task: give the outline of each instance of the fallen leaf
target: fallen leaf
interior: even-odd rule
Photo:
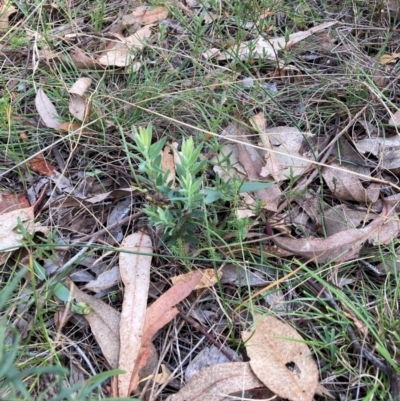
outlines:
[[[86,77],[82,77],[76,81],[70,89],[69,92],[71,96],[69,104],[69,109],[70,113],[80,121],[84,121],[86,116],[88,116],[89,112],[87,101],[84,96],[91,84],[91,79]]]
[[[88,69],[105,68],[85,54],[79,47],[74,47],[74,51],[71,55],[71,59],[75,65],[78,69]]]
[[[0,191],[0,215],[16,210],[20,209],[29,208],[30,206],[29,202],[27,198],[24,194],[2,194]]]
[[[247,142],[246,134],[239,125],[237,127],[238,133],[242,133],[240,140],[245,143],[238,143],[239,156],[239,160],[243,166],[247,174],[250,181],[260,181],[260,173],[264,165],[261,157],[257,150],[249,143],[245,144]],[[282,194],[278,186],[276,184],[266,189],[261,189],[253,192],[260,200],[264,201],[264,209],[271,211],[277,211],[280,200]]]
[[[254,374],[249,364],[244,362],[238,362],[234,363],[225,363],[212,366],[203,370],[199,373],[192,377],[185,387],[175,394],[168,397],[166,401],[221,401],[230,394],[235,392],[248,390],[256,388],[264,387],[264,385]]]
[[[383,169],[391,170],[400,168],[400,158],[398,157],[400,149],[400,137],[398,136],[387,138],[367,138],[359,141],[355,143],[357,150],[361,153],[370,153],[377,157],[380,163],[380,167],[385,168]],[[389,123],[397,126],[398,124],[400,127],[400,111],[394,114]]]
[[[119,330],[121,314],[112,307],[100,300],[81,291],[71,282],[69,282],[73,298],[78,302],[83,302],[92,308],[89,313],[82,315],[88,322],[97,342],[101,349],[104,356],[112,368],[115,369],[118,367],[118,363],[120,348],[120,341]]]
[[[322,175],[327,185],[336,198],[343,200],[353,200],[364,204],[369,202],[368,195],[365,189],[362,185],[360,179],[345,167],[336,162],[330,164],[341,169],[332,169],[328,167],[324,167],[322,171]]]
[[[339,233],[348,229],[353,229],[358,227],[363,221],[367,219],[367,212],[365,211],[355,209],[348,206],[344,204],[340,204],[330,208],[324,211],[324,218],[323,220],[325,225],[326,235],[329,236]]]
[[[168,177],[167,178],[164,185],[168,185],[168,183],[172,182],[171,188],[175,188],[175,177],[176,179],[175,163],[174,152],[170,145],[166,145],[161,153],[161,160],[162,170],[165,172],[169,171]]]
[[[8,2],[1,5],[0,6],[0,31],[4,31],[8,29],[9,27],[9,16],[18,11],[17,8],[12,5],[10,1],[8,1]]]
[[[387,64],[396,63],[397,61],[400,57],[400,53],[393,53],[391,54],[386,54],[382,55],[379,59],[379,62],[382,64]]]
[[[36,108],[40,116],[44,123],[47,127],[55,129],[59,129],[62,122],[60,117],[57,112],[55,107],[51,101],[45,93],[42,88],[38,88],[37,94],[35,98],[35,102]]]
[[[216,346],[212,345],[211,347],[207,347],[202,350],[197,354],[195,358],[191,360],[187,367],[185,371],[185,379],[187,383],[191,378],[205,369],[212,366],[224,363],[229,363],[230,361]],[[231,349],[224,347],[225,351],[229,352],[229,353],[235,361],[240,361],[239,356]]]
[[[3,264],[6,260],[10,252],[14,251],[22,246],[21,242],[24,237],[23,233],[21,233],[18,227],[19,221],[28,233],[40,232],[48,236],[49,232],[47,228],[40,226],[40,224],[34,222],[34,206],[31,207],[14,210],[1,214],[0,225],[0,264]]]
[[[156,7],[154,8],[150,6],[139,6],[131,13],[122,17],[122,21],[125,26],[128,26],[136,24],[143,24],[141,25],[153,24],[167,18],[169,13],[167,9],[163,7]]]
[[[118,376],[118,383],[119,395],[123,397],[129,397],[130,380],[141,345],[142,335],[146,313],[147,301],[149,288],[152,246],[151,239],[148,235],[141,232],[137,232],[126,237],[122,243],[119,259],[119,263],[121,279],[124,285],[124,297],[122,307],[120,327],[120,347],[119,368],[127,373]]]
[[[267,316],[260,318],[256,317],[256,323],[254,328],[248,331],[242,332],[242,338],[245,343],[247,353],[250,358],[250,365],[253,371],[260,381],[272,391],[282,398],[286,398],[292,401],[311,401],[315,393],[318,386],[318,371],[317,366],[312,357],[309,349],[303,341],[302,337],[290,326],[271,316]]]
[[[214,156],[211,161],[216,164],[212,169],[217,173],[218,173],[222,180],[227,181],[235,177],[242,179],[246,177],[246,172],[241,164],[239,160],[239,151],[236,143],[226,143],[221,148],[218,156]],[[231,167],[228,171],[226,162],[222,163],[218,162],[228,157]]]
[[[215,49],[211,49],[207,52],[202,54],[204,58],[209,58],[211,52],[213,52],[213,57],[215,57],[219,60],[229,60],[238,56],[243,60],[250,57],[255,58],[261,58],[275,60],[277,59],[278,52],[295,44],[318,32],[337,24],[337,21],[329,21],[316,26],[306,31],[300,31],[292,34],[287,37],[285,36],[269,39],[265,39],[261,36],[255,40],[241,43],[238,48],[230,48],[224,51],[222,51]]]
[[[140,29],[134,34],[128,37],[123,37],[122,35],[114,33],[116,40],[111,43],[102,56],[96,61],[105,66],[113,66],[124,67],[132,63],[135,57],[135,52],[143,48],[145,43],[145,39],[149,38],[151,34],[151,29],[152,25],[147,25]]]
[[[265,157],[267,161],[273,157],[276,165],[273,177],[278,181],[289,179],[290,175],[299,176],[313,163],[306,155],[300,153],[304,140],[304,136],[310,137],[311,133],[303,133],[294,127],[276,127],[265,129],[261,135],[262,142],[267,149],[272,149],[278,151],[275,155],[271,152],[266,152]],[[269,171],[263,169],[260,175],[263,177],[267,177]]]
[[[277,155],[271,152],[266,151],[264,156],[265,160],[265,165],[261,168],[260,172],[260,176],[265,177],[271,177],[278,182],[283,179],[280,173],[281,168],[279,163],[277,160]],[[266,119],[263,112],[261,112],[251,118],[250,122],[256,130],[260,132],[264,147],[269,150],[273,148],[270,139],[268,135],[264,135],[266,128]]]
[[[173,286],[156,300],[147,310],[143,331],[143,335],[141,339],[141,348],[136,362],[134,371],[132,372],[131,383],[129,393],[137,388],[139,380],[139,371],[146,365],[146,361],[150,353],[149,349],[152,339],[158,331],[173,319],[179,312],[175,305],[177,304],[187,297],[192,292],[196,285],[200,280],[202,276],[201,271],[196,271],[189,275],[186,280],[178,283]]]
[[[239,287],[258,286],[266,286],[270,280],[265,272],[259,271],[250,271],[249,269],[242,266],[231,265],[227,265],[222,268],[222,273],[221,284],[227,284],[234,285]]]
[[[198,282],[194,289],[197,290],[199,289],[208,288],[215,285],[221,277],[222,276],[222,272],[217,272],[217,275],[214,269],[203,269],[205,270],[201,270],[202,276],[201,280]],[[172,277],[171,280],[173,284],[174,285],[180,282],[186,282],[191,275],[193,275],[193,272],[189,272],[191,273],[182,274],[178,276]]]
[[[338,262],[344,262],[358,257],[360,249],[367,240],[375,244],[387,244],[400,233],[400,220],[394,213],[394,209],[388,213],[384,212],[369,224],[362,228],[346,230],[325,238],[309,238],[295,239],[277,236],[270,238],[276,245],[297,255],[308,260],[312,260],[318,263]]]
[[[117,285],[120,279],[119,267],[115,265],[115,267],[100,274],[96,279],[89,282],[82,288],[88,290],[98,293],[102,291]]]

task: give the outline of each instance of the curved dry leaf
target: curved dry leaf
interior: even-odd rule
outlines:
[[[145,321],[143,329],[143,335],[141,339],[141,348],[132,373],[130,388],[129,393],[137,388],[139,380],[139,371],[146,365],[146,361],[149,353],[149,347],[153,338],[159,330],[172,320],[179,312],[175,305],[183,300],[191,293],[202,276],[201,271],[195,271],[186,277],[186,280],[180,282],[174,285],[166,292],[162,295],[147,309]]]
[[[74,47],[74,51],[71,55],[71,59],[75,65],[78,69],[88,69],[105,68],[101,66],[97,63],[97,62],[93,60],[82,51],[79,47]]]
[[[143,25],[152,24],[167,18],[169,13],[167,9],[163,7],[155,7],[155,8],[147,6],[139,6],[131,13],[122,17],[122,21],[125,26],[128,26],[136,24],[141,24]]]
[[[398,155],[400,150],[400,140],[399,136],[396,136],[388,138],[367,138],[359,141],[355,143],[357,150],[362,153],[371,153],[375,156],[380,160],[380,166],[385,169],[391,170],[400,168],[400,163]],[[400,127],[400,113],[399,111],[394,114],[389,123]]]
[[[99,275],[96,279],[91,281],[86,284],[83,288],[97,293],[112,287],[118,284],[120,277],[119,268],[116,266],[111,269],[106,271],[105,271]]]
[[[332,192],[338,199],[347,200],[354,200],[358,202],[365,203],[369,202],[368,195],[366,191],[362,185],[360,179],[349,171],[343,171],[348,169],[343,167],[338,163],[335,162],[330,165],[341,168],[343,170],[338,170],[327,167],[323,168],[322,175],[325,181],[329,188]]]
[[[2,194],[0,191],[0,215],[16,210],[20,209],[29,208],[30,206],[29,202],[25,194]]]
[[[175,167],[174,152],[171,146],[167,145],[166,145],[161,153],[161,163],[163,171],[165,172],[169,171],[168,177],[167,178],[165,184],[166,185],[172,181],[172,188],[176,187],[175,186],[175,180],[176,174]]]
[[[288,36],[290,37],[283,36],[266,40],[262,37],[252,41],[244,42],[237,48],[232,48],[224,52],[220,52],[216,55],[218,60],[228,60],[240,56],[241,59],[245,59],[249,57],[256,58],[260,57],[269,59],[276,60],[278,52],[301,41],[314,34],[337,24],[337,21],[329,21],[316,26],[306,31],[298,31]],[[207,52],[202,54],[206,58],[210,56]],[[218,49],[210,49],[213,51]]]
[[[102,301],[81,291],[72,282],[68,282],[72,289],[72,295],[76,301],[85,303],[91,307],[91,309],[89,313],[83,316],[88,322],[95,337],[97,342],[101,349],[104,356],[112,368],[114,369],[118,367],[118,363],[120,348],[120,338],[119,331],[121,314],[109,305]]]
[[[249,363],[238,362],[236,363],[227,363],[215,365],[205,369],[196,375],[188,382],[186,386],[177,393],[168,397],[166,401],[221,401],[228,395],[236,392],[250,390],[256,388],[264,387],[263,383],[254,375]]]
[[[91,79],[86,77],[82,77],[76,81],[70,89],[69,92],[71,96],[69,104],[69,109],[70,113],[80,121],[84,121],[86,116],[88,115],[88,107],[87,102],[84,96],[91,84]]]
[[[118,380],[119,395],[123,397],[129,397],[129,392],[130,380],[141,345],[143,327],[145,319],[150,277],[150,271],[152,256],[152,247],[151,238],[145,233],[139,232],[127,236],[122,243],[121,252],[119,258],[120,271],[121,279],[124,285],[124,296],[121,315],[120,330],[120,343],[121,345],[119,363],[119,368],[125,371],[125,374],[119,375]]]
[[[35,102],[36,108],[41,118],[46,126],[50,128],[57,129],[59,128],[62,122],[60,117],[57,112],[55,107],[51,101],[45,93],[42,88],[38,88],[37,94],[35,98]]]
[[[208,288],[216,284],[222,276],[222,272],[217,272],[217,275],[214,269],[205,269],[200,271],[202,275],[200,280],[193,289],[196,290],[206,288]],[[174,285],[180,282],[186,282],[191,275],[193,275],[193,272],[190,273],[182,274],[178,276],[172,277],[171,280]]]
[[[152,25],[147,25],[140,29],[134,34],[128,37],[124,37],[119,34],[113,34],[118,39],[110,43],[105,52],[97,61],[102,65],[107,66],[113,66],[124,67],[130,65],[133,61],[135,57],[135,52],[143,48],[145,43],[145,39],[149,38],[151,34],[151,29]]]
[[[294,239],[276,236],[270,238],[276,245],[301,257],[310,260],[320,263],[325,263],[334,261],[337,263],[347,261],[357,257],[361,248],[367,240],[375,244],[387,244],[400,233],[400,219],[391,211],[389,214],[383,213],[368,225],[360,229],[352,229],[346,230],[325,238],[314,238]]]
[[[9,25],[9,16],[14,13],[18,11],[17,8],[10,4],[12,3],[8,1],[4,4],[0,5],[0,31],[3,31],[8,29]]]
[[[292,401],[311,401],[315,393],[318,386],[318,371],[317,366],[311,356],[311,352],[299,334],[290,326],[280,321],[272,316],[266,316],[256,321],[256,328],[242,333],[242,339],[246,342],[245,345],[247,353],[250,358],[250,366],[257,377],[272,391],[281,397],[286,398]]]
[[[324,217],[323,221],[325,225],[326,235],[330,236],[349,229],[353,229],[359,226],[367,217],[367,212],[359,210],[353,209],[344,204],[342,204],[328,209],[324,211]]]
[[[0,223],[0,264],[3,264],[6,260],[10,252],[19,248],[22,246],[21,242],[24,236],[18,228],[19,220],[28,233],[41,232],[46,235],[48,234],[48,229],[34,222],[34,206],[26,208],[14,210],[1,214]]]

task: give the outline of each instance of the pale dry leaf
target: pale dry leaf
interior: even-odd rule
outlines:
[[[201,280],[198,283],[194,289],[196,290],[210,287],[215,285],[222,276],[222,272],[218,272],[216,273],[214,269],[203,269],[205,270],[201,270],[202,276]],[[188,277],[194,274],[191,271],[190,273],[182,274],[178,276],[175,276],[171,278],[173,285],[177,284],[178,282],[187,281]]]
[[[367,219],[367,212],[362,210],[358,210],[350,207],[344,204],[340,204],[328,209],[324,211],[323,220],[321,219],[320,224],[324,223],[327,237],[349,229],[353,229],[358,227],[363,221]]]
[[[207,347],[203,349],[197,354],[195,358],[191,360],[187,367],[185,371],[185,379],[187,383],[194,375],[199,373],[203,370],[211,366],[219,364],[231,362],[230,361],[227,356],[223,353],[216,346],[212,345],[211,347]],[[229,353],[229,354],[234,361],[240,361],[239,357],[231,348],[224,347],[224,351]]]
[[[397,61],[400,57],[400,53],[393,53],[391,54],[386,54],[382,55],[379,59],[379,62],[382,64],[387,64],[396,63]]]
[[[60,116],[59,116],[55,107],[42,88],[39,88],[35,98],[35,102],[36,108],[40,116],[44,123],[48,128],[59,129],[62,122]]]
[[[167,366],[165,364],[161,364],[161,373],[158,374],[154,376],[153,381],[157,383],[158,384],[162,384],[166,383],[171,376],[171,373]]]
[[[115,265],[112,269],[105,271],[99,275],[96,279],[91,281],[86,284],[83,288],[97,293],[117,285],[120,279],[119,267]]]
[[[355,326],[362,334],[365,339],[368,335],[368,326],[359,319],[354,312],[350,309],[346,308],[347,310],[343,311],[343,314],[351,320],[352,320]]]
[[[21,242],[24,237],[23,233],[21,233],[18,227],[19,221],[28,233],[40,232],[48,236],[49,233],[48,228],[40,226],[40,224],[34,222],[34,206],[31,207],[14,210],[1,214],[0,223],[0,264],[3,264],[6,260],[10,252],[14,251],[22,246]]]
[[[18,11],[17,8],[12,5],[10,1],[9,1],[5,3],[0,5],[0,31],[4,31],[8,29],[9,27],[9,16]]]
[[[300,153],[304,140],[304,136],[311,137],[311,134],[307,132],[303,133],[294,127],[289,127],[284,126],[280,127],[277,127],[265,129],[261,134],[261,139],[266,149],[271,149],[280,153],[265,152],[265,158],[267,162],[272,158],[274,159],[274,165],[276,166],[271,174],[276,181],[287,180],[292,175],[297,176],[301,175],[313,162],[306,155]],[[269,170],[263,170],[260,175],[267,178]]]
[[[250,57],[255,58],[263,58],[275,60],[277,59],[278,52],[286,48],[290,47],[299,42],[314,34],[337,24],[337,21],[329,21],[316,26],[306,31],[301,31],[291,34],[288,38],[285,36],[269,39],[265,39],[261,36],[255,40],[241,43],[237,48],[231,48],[222,52],[218,51],[216,55],[214,49],[210,49],[214,52],[213,56],[220,60],[229,60],[238,56],[243,60]],[[203,57],[209,58],[209,53],[203,53]]]
[[[79,47],[74,47],[74,51],[71,55],[71,59],[75,65],[78,69],[90,69],[103,68],[103,67],[84,53]]]
[[[390,117],[389,124],[392,125],[400,126],[400,110],[398,110]]]
[[[137,388],[139,380],[139,372],[146,364],[147,359],[150,353],[149,349],[152,339],[158,331],[173,319],[179,312],[175,305],[187,297],[193,290],[202,277],[201,271],[196,271],[185,278],[187,279],[172,286],[168,291],[163,294],[147,309],[145,321],[143,329],[143,334],[141,340],[141,346],[131,378],[129,393]]]
[[[218,173],[222,180],[227,181],[235,177],[242,179],[246,177],[246,172],[241,164],[239,160],[239,153],[238,149],[237,144],[233,143],[225,143],[222,147],[218,156],[214,156],[211,160],[214,164],[213,170]],[[229,157],[231,168],[228,170],[226,162],[220,164],[220,161],[227,157]]]
[[[254,128],[260,132],[264,147],[267,149],[264,156],[265,160],[265,165],[261,168],[260,173],[260,177],[267,177],[271,176],[274,180],[278,182],[282,180],[280,172],[281,168],[276,156],[278,156],[272,152],[268,152],[268,150],[273,149],[272,144],[270,140],[267,135],[263,135],[266,130],[266,119],[263,112],[261,112],[251,117],[250,122]]]
[[[85,95],[90,86],[92,81],[90,78],[86,77],[81,77],[76,81],[68,91],[70,94],[74,94],[79,96],[82,97]]]
[[[72,297],[78,302],[83,302],[91,307],[91,309],[89,313],[83,316],[89,324],[98,344],[101,349],[104,356],[112,368],[115,369],[118,367],[118,363],[120,348],[120,334],[119,336],[121,314],[109,305],[102,301],[81,291],[71,281],[70,284],[72,291]]]
[[[162,170],[165,172],[169,172],[166,180],[164,184],[168,186],[168,183],[172,182],[171,188],[175,188],[175,180],[176,176],[175,165],[174,151],[172,147],[168,145],[166,145],[162,151],[161,154],[161,160]]]
[[[302,337],[288,324],[284,323],[272,316],[266,316],[261,318],[257,315],[255,327],[248,331],[242,332],[242,338],[245,343],[247,353],[250,358],[250,366],[257,377],[272,391],[281,397],[286,398],[292,401],[311,401],[318,386],[318,371],[317,366],[311,355],[311,351],[303,341]]]
[[[122,16],[122,21],[125,26],[128,26],[136,24],[140,24],[144,25],[153,24],[162,20],[167,19],[169,12],[166,8],[162,7],[138,6],[132,13]]]
[[[129,392],[130,380],[141,345],[142,334],[146,313],[147,301],[149,288],[152,246],[151,239],[147,234],[141,232],[137,232],[126,237],[122,243],[119,261],[121,279],[124,285],[124,297],[122,307],[120,327],[120,341],[121,347],[119,361],[119,368],[125,371],[125,374],[119,375],[118,380],[119,395],[123,397],[129,397]]]
[[[325,238],[309,238],[295,239],[277,236],[270,239],[279,247],[303,258],[320,263],[335,262],[335,263],[344,262],[358,257],[360,249],[367,240],[375,244],[387,244],[394,238],[396,238],[400,231],[400,222],[393,209],[389,214],[385,211],[368,225],[359,229],[352,229],[346,230]]]
[[[240,391],[250,390],[257,388],[264,387],[263,383],[255,376],[249,364],[244,362],[237,362],[233,363],[225,363],[212,366],[203,370],[192,378],[179,392],[168,397],[166,401],[222,401],[228,395]]]
[[[11,211],[20,209],[29,208],[30,206],[29,202],[25,194],[7,194],[0,192],[0,214],[11,212]]]
[[[238,125],[237,126],[237,130],[238,134],[241,134],[240,138],[243,143],[238,143],[237,145],[239,152],[239,160],[246,172],[250,181],[260,181],[261,179],[260,173],[264,165],[263,161],[256,148],[255,148],[247,141],[247,131]],[[268,188],[254,191],[254,195],[264,202],[264,208],[267,210],[276,212],[279,204],[282,193],[276,184]]]
[[[341,168],[340,170],[336,169],[332,169],[328,167],[324,167],[322,171],[322,175],[327,185],[336,198],[343,200],[353,200],[364,204],[369,202],[368,195],[359,178],[338,163],[334,162],[330,164],[335,167]]]
[[[84,121],[87,116],[89,112],[87,101],[85,98],[85,94],[91,84],[91,79],[86,77],[82,77],[76,81],[70,89],[69,92],[71,95],[69,105],[69,109],[70,113],[80,121]]]
[[[377,157],[380,162],[380,167],[390,170],[396,169],[400,168],[400,158],[398,157],[400,149],[400,136],[393,136],[395,137],[383,138],[382,137],[376,138],[367,138],[359,141],[355,143],[357,150],[361,153],[370,153]],[[390,123],[394,125],[400,125],[400,112],[396,112],[393,116]]]
[[[110,43],[103,55],[97,60],[101,65],[108,66],[112,66],[125,67],[132,63],[135,57],[136,51],[142,49],[145,44],[145,40],[149,38],[151,34],[151,29],[152,25],[147,25],[140,29],[134,34],[128,37],[124,37],[119,34],[114,34],[116,40]]]

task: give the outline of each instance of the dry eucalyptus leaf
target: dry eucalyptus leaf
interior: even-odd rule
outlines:
[[[6,260],[10,252],[14,251],[22,246],[21,242],[24,236],[20,231],[18,227],[18,221],[20,221],[25,230],[29,233],[40,232],[46,235],[49,233],[48,229],[39,225],[40,224],[34,222],[34,206],[15,210],[6,213],[2,213],[0,217],[0,264],[3,264]]]
[[[273,60],[277,59],[278,52],[291,46],[301,41],[314,34],[337,24],[337,21],[329,21],[316,26],[306,31],[295,32],[288,37],[284,36],[273,38],[267,40],[260,36],[258,39],[241,43],[237,48],[230,48],[222,52],[217,49],[211,49],[207,52],[202,54],[204,58],[209,58],[210,50],[214,52],[213,56],[217,58],[217,60],[228,60],[238,56],[242,59],[247,59],[248,57],[257,58],[265,58]]]
[[[3,31],[7,30],[9,27],[9,19],[10,15],[18,11],[18,9],[12,5],[10,1],[8,1],[5,3],[0,5],[0,32]]]
[[[266,149],[272,149],[280,153],[266,152],[265,156],[266,162],[273,157],[277,166],[275,168],[273,177],[276,181],[287,180],[291,174],[298,176],[302,174],[312,163],[305,154],[300,153],[304,140],[304,136],[310,137],[311,133],[303,133],[296,128],[283,126],[284,127],[275,127],[266,129],[262,131],[261,138]],[[269,172],[268,170],[263,169],[260,176],[267,177]]]
[[[211,160],[213,163],[218,164],[213,167],[213,170],[218,173],[222,180],[227,181],[235,177],[242,179],[246,176],[246,172],[241,164],[239,160],[239,151],[236,143],[227,143],[222,146],[219,156],[214,156]],[[228,171],[226,162],[224,163],[220,163],[218,162],[228,156],[232,168]]]
[[[278,182],[282,180],[280,173],[281,168],[276,156],[278,156],[272,152],[266,151],[264,158],[265,158],[265,165],[261,168],[260,172],[260,176],[265,177],[271,176],[274,180]],[[261,112],[251,118],[250,121],[254,128],[258,130],[261,134],[261,135],[265,149],[270,150],[273,148],[272,144],[268,135],[263,135],[266,130],[266,119],[263,112]]]
[[[325,166],[322,171],[323,178],[335,197],[342,200],[353,200],[364,204],[369,202],[368,195],[365,189],[362,185],[360,179],[338,163],[334,162],[330,165],[341,168],[341,170],[333,169]]]
[[[91,307],[91,309],[89,313],[83,316],[88,322],[95,337],[97,342],[101,349],[104,356],[112,368],[114,369],[118,367],[118,363],[120,347],[120,338],[119,334],[120,318],[120,313],[104,302],[79,290],[74,284],[70,282],[73,298],[78,302],[83,302]]]
[[[151,351],[151,341],[158,331],[173,319],[179,312],[175,305],[188,297],[202,277],[201,271],[197,271],[186,277],[186,280],[179,282],[171,287],[168,291],[163,294],[148,308],[147,307],[145,322],[143,328],[143,334],[141,338],[141,347],[137,357],[134,369],[132,373],[129,393],[137,388],[139,381],[139,371],[145,366]]]
[[[314,395],[318,386],[318,371],[317,366],[312,357],[309,348],[304,344],[301,336],[290,326],[271,316],[266,316],[261,318],[257,318],[255,328],[248,331],[242,332],[242,338],[245,343],[247,353],[250,358],[250,366],[257,377],[272,391],[281,397],[286,398],[292,401],[312,401]]]
[[[116,33],[112,34],[115,36],[116,40],[110,43],[102,56],[97,60],[101,65],[123,67],[130,65],[133,61],[135,57],[135,52],[143,48],[145,43],[145,40],[149,38],[151,34],[151,25],[147,25],[140,29],[134,34],[128,37]]]
[[[71,55],[71,59],[75,65],[78,69],[92,69],[105,68],[103,67],[102,67],[95,61],[85,54],[79,47],[74,47],[74,51]]]
[[[153,251],[151,239],[147,234],[141,232],[137,232],[126,237],[122,243],[119,261],[121,279],[124,285],[124,297],[122,307],[120,326],[120,341],[121,347],[119,361],[119,368],[125,371],[125,374],[119,375],[118,380],[119,395],[123,397],[129,397],[129,390],[131,375],[134,369],[136,360],[140,349],[143,329],[146,313],[147,302],[149,287],[151,262],[152,258],[151,254]]]
[[[352,229],[346,230],[325,238],[310,238],[294,239],[281,236],[272,237],[271,240],[279,247],[303,258],[320,263],[335,262],[335,263],[344,262],[358,257],[360,249],[367,240],[375,244],[388,244],[392,239],[396,238],[400,231],[400,222],[398,217],[393,212],[388,213],[384,212],[369,224],[360,229]]]
[[[57,112],[55,107],[42,88],[39,88],[35,98],[35,102],[36,108],[40,116],[44,123],[47,127],[55,129],[59,129],[62,122],[60,117]]]
[[[243,143],[238,143],[237,145],[239,152],[239,160],[247,173],[249,181],[259,181],[261,178],[260,173],[264,165],[264,163],[256,148],[253,147],[247,140],[247,132],[237,124],[237,132],[240,138]],[[276,184],[268,188],[255,191],[253,192],[260,200],[264,201],[265,204],[264,209],[271,211],[276,211],[280,202],[281,194],[279,187]]]
[[[202,277],[200,281],[196,284],[195,290],[206,288],[210,287],[215,285],[221,277],[222,276],[222,272],[217,272],[217,275],[214,269],[205,269],[199,271],[202,273]],[[189,273],[183,274],[171,278],[173,285],[183,281],[187,281],[189,277],[195,273],[196,272],[191,272]]]
[[[153,24],[167,18],[169,13],[167,9],[163,7],[155,7],[155,8],[147,6],[139,6],[131,13],[122,17],[122,21],[125,26],[128,26],[136,24],[140,24],[144,25]]]
[[[324,211],[324,219],[323,219],[325,226],[326,234],[330,236],[349,229],[357,228],[367,217],[367,212],[351,208],[344,204],[342,204],[328,209]]]
[[[172,181],[172,188],[176,187],[175,186],[176,171],[175,170],[175,163],[174,152],[172,147],[168,145],[166,145],[161,153],[161,163],[163,171],[165,172],[169,171],[168,177],[167,178],[165,184],[166,185]]]
[[[222,274],[221,283],[234,285],[239,287],[258,286],[265,286],[268,284],[269,280],[264,272],[260,271],[249,271],[249,269],[242,266],[226,265],[222,270]]]
[[[197,354],[195,358],[191,360],[187,367],[185,371],[185,379],[187,383],[194,375],[199,373],[203,370],[211,366],[224,363],[228,363],[229,360],[216,346],[212,345],[211,347],[207,347],[202,350]],[[231,348],[224,347],[224,351],[228,352],[235,361],[240,361],[239,357]]]
[[[91,281],[86,284],[83,288],[97,293],[112,287],[118,284],[120,277],[119,268],[120,267],[116,266],[100,274],[96,279]]]
[[[385,169],[391,170],[400,168],[400,158],[398,157],[400,149],[400,137],[398,136],[387,138],[368,138],[358,141],[355,145],[358,151],[362,153],[370,153],[377,157],[380,161],[380,166]],[[393,120],[392,123],[400,126],[400,113],[396,111],[395,115],[397,120]]]
[[[91,79],[86,77],[82,77],[76,81],[70,89],[69,92],[71,96],[69,104],[69,110],[72,115],[81,121],[84,121],[88,113],[87,106],[87,102],[84,96],[91,84]]]
[[[236,363],[225,363],[212,366],[203,370],[199,373],[192,377],[185,387],[175,394],[168,397],[166,401],[221,401],[229,394],[256,388],[264,387],[263,383],[254,375],[249,363],[238,362]]]

